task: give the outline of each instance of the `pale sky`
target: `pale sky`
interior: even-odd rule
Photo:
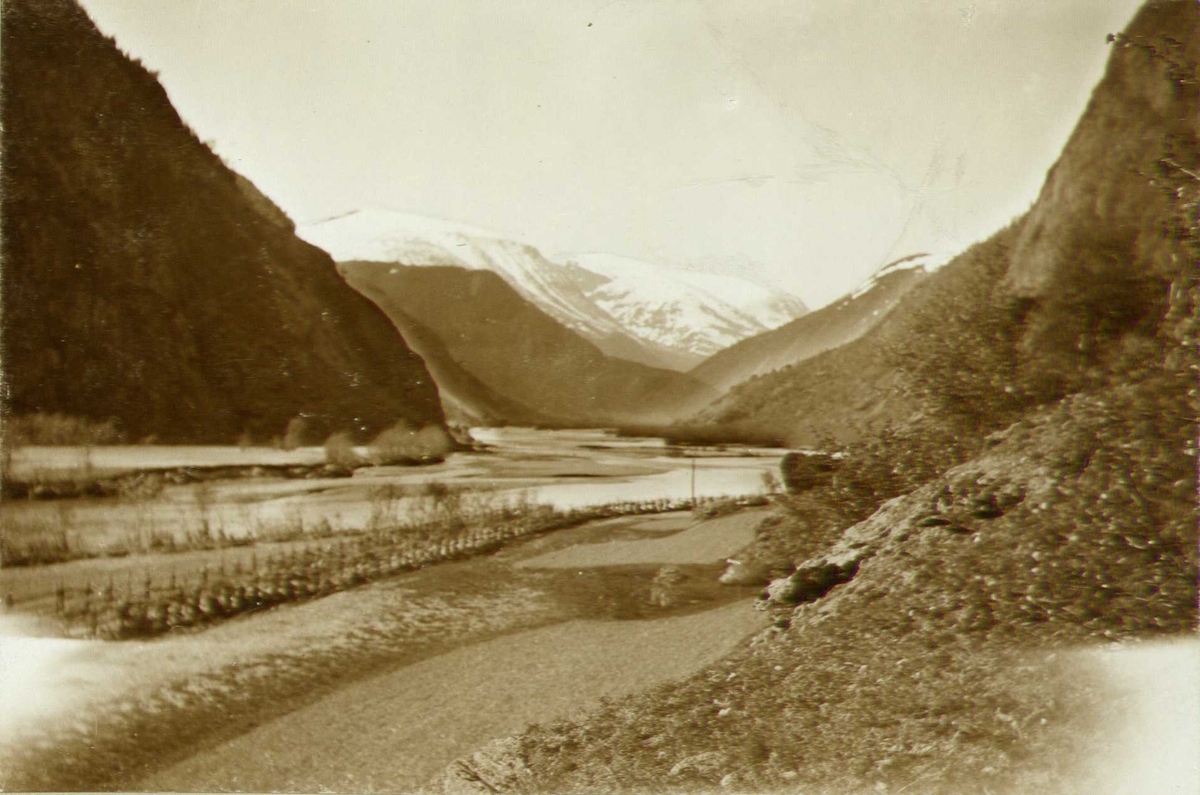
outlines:
[[[1029,207],[1104,69],[1107,33],[1120,30],[1138,8],[1138,0],[794,0],[604,0],[82,0],[93,19],[127,51],[156,71],[180,113],[213,148],[301,224],[361,207],[379,207],[466,222],[528,241],[552,257],[599,250],[694,269],[739,275],[789,290],[816,308],[846,293],[883,262],[920,251],[952,253],[990,234]]]

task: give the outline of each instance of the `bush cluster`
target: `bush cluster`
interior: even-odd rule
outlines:
[[[379,466],[390,465],[438,462],[447,454],[455,449],[455,442],[440,426],[428,425],[417,430],[407,423],[402,421],[378,435],[369,445],[369,457],[372,463]]]

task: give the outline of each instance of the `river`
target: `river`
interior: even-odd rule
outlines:
[[[66,531],[74,544],[100,551],[130,544],[131,536],[171,533],[178,539],[204,525],[233,539],[302,525],[309,528],[326,524],[333,529],[361,529],[383,508],[400,519],[422,506],[409,496],[431,482],[474,493],[488,492],[500,500],[522,500],[567,508],[626,501],[737,496],[762,492],[764,473],[776,473],[784,450],[751,447],[691,448],[670,446],[661,439],[622,438],[607,430],[545,430],[526,428],[480,428],[470,431],[483,449],[450,454],[443,463],[417,467],[363,467],[350,478],[285,479],[280,477],[241,478],[172,486],[151,497],[132,499],[83,499],[17,502],[0,507],[11,527],[48,526]],[[312,465],[324,461],[321,447],[287,451],[264,448],[164,447],[29,448],[14,452],[13,465],[16,474],[79,472],[109,473],[171,468],[250,467],[257,465]]]

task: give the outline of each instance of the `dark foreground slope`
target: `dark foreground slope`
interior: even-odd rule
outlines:
[[[792,465],[792,491],[740,561],[772,576],[763,604],[777,619],[776,627],[699,676],[608,705],[587,719],[542,727],[467,760],[472,769],[494,772],[490,791],[783,792],[1087,792],[1088,766],[1113,750],[1102,732],[1131,717],[1070,652],[1123,642],[1194,636],[1197,622],[1197,418],[1200,414],[1200,128],[1200,10],[1193,2],[1151,2],[1115,40],[1108,70],[1031,214],[921,285],[925,298],[892,326],[923,342],[907,355],[874,359],[857,346],[854,363],[871,363],[874,390],[909,406],[892,430],[865,434],[824,468]],[[1035,224],[1072,238],[1031,265]],[[469,791],[461,767],[447,771],[445,790]],[[1081,185],[1100,201],[1059,201]],[[839,350],[823,364],[834,378]],[[988,301],[968,300],[983,283]]]
[[[435,387],[424,367],[375,306],[343,284],[327,254],[295,238],[290,221],[248,182],[225,167],[180,119],[156,79],[99,33],[81,9],[68,0],[12,0],[3,6],[3,229],[4,371],[8,411],[17,415],[51,411],[102,421],[112,419],[132,441],[154,434],[162,441],[231,441],[245,432],[260,439],[281,433],[292,417],[307,416],[314,437],[340,427],[366,436],[402,418],[417,426],[443,421]]]
[[[349,283],[381,305],[401,328],[412,321],[435,334],[455,363],[490,391],[548,421],[563,423],[657,422],[671,418],[671,409],[685,396],[696,392],[712,395],[710,388],[682,374],[604,355],[594,344],[567,328],[525,300],[495,273],[451,267],[411,267],[381,263],[353,262],[339,264]],[[465,399],[484,401],[495,410],[504,410],[493,399],[478,393]],[[505,417],[520,422],[521,417]]]

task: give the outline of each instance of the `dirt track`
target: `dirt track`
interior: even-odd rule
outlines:
[[[205,751],[136,783],[143,790],[269,790],[358,792],[405,791],[419,787],[454,760],[493,738],[518,732],[531,722],[544,722],[595,706],[601,698],[627,694],[684,676],[723,656],[766,620],[744,600],[704,612],[650,621],[569,621],[475,643],[334,692],[326,698]],[[662,537],[579,543],[519,561],[520,568],[580,568],[626,564],[684,564],[717,560],[749,543],[762,512],[754,511],[701,523],[665,517],[603,525],[608,532],[669,534]]]
[[[741,601],[712,611],[677,618],[631,622],[568,622],[478,643],[345,689],[310,706],[200,754],[137,783],[144,790],[267,790],[360,792],[409,791],[425,783],[456,758],[494,738],[518,732],[529,723],[549,721],[598,704],[601,696],[616,697],[684,676],[727,653],[764,619]]]

